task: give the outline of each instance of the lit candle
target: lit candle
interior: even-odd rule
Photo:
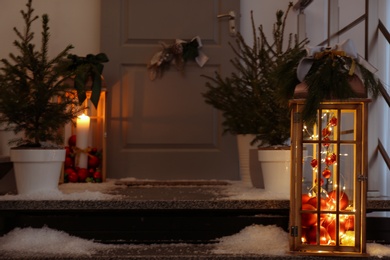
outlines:
[[[90,123],[90,119],[87,115],[83,114],[77,117],[76,140],[76,145],[79,149],[84,150],[89,147],[88,146],[88,139]],[[88,161],[88,157],[87,153],[81,152],[79,155],[78,162],[78,166],[81,168],[87,168]]]

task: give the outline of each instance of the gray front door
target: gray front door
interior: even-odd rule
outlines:
[[[230,37],[228,19],[218,19],[217,15],[233,11],[239,16],[240,1],[236,0],[101,0],[102,19],[101,24],[102,50],[111,60],[105,67],[104,75],[108,84],[107,123],[107,178],[133,177],[139,179],[239,179],[237,148],[235,136],[222,135],[221,114],[205,103],[201,95],[205,90],[205,79],[202,74],[213,75],[216,70],[226,75],[230,74],[232,67],[229,61],[232,55],[228,42],[234,42],[234,38]],[[162,49],[161,41],[170,46],[177,39],[188,41],[198,35],[203,43],[202,50],[209,59],[202,68],[194,61],[187,62],[182,71],[178,71],[173,65],[161,77],[152,81],[147,66],[154,54]]]

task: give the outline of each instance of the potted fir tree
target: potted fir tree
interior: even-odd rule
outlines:
[[[62,163],[65,158],[65,149],[59,149],[58,145],[64,143],[61,128],[66,124],[72,121],[79,113],[78,105],[80,101],[70,94],[73,90],[69,85],[64,83],[69,78],[80,78],[80,75],[90,75],[91,67],[85,63],[74,63],[82,59],[77,56],[68,56],[73,46],[69,45],[55,57],[51,60],[48,56],[49,30],[48,24],[49,19],[47,14],[42,15],[42,36],[41,45],[38,50],[33,42],[34,36],[32,25],[39,17],[34,15],[34,10],[32,6],[32,0],[28,0],[26,11],[21,11],[26,27],[22,30],[14,28],[17,38],[14,42],[19,54],[10,54],[9,59],[2,59],[0,71],[0,123],[5,126],[5,130],[12,130],[15,134],[22,133],[22,138],[10,140],[18,146],[11,148],[10,155],[14,165],[18,193],[28,193],[41,189],[57,189]],[[43,169],[39,168],[38,161],[49,161]],[[103,57],[99,56],[102,63],[108,60],[103,53]],[[80,93],[86,92],[78,84]],[[21,163],[26,160],[29,164],[25,166]],[[100,93],[100,88],[96,92]],[[32,173],[27,172],[32,169]]]
[[[290,3],[285,13],[279,9],[276,13],[276,22],[273,26],[273,41],[268,41],[261,26],[255,28],[252,11],[251,16],[253,35],[253,43],[248,44],[239,32],[236,39],[236,46],[230,45],[236,55],[231,61],[237,71],[224,79],[217,71],[214,77],[204,76],[210,81],[206,83],[207,90],[203,95],[206,102],[222,112],[224,119],[223,123],[224,131],[238,136],[245,135],[252,135],[251,143],[256,144],[265,149],[272,147],[272,150],[288,146],[288,141],[290,137],[290,114],[288,102],[280,102],[278,83],[279,78],[284,78],[290,84],[294,86],[299,82],[296,75],[296,67],[305,54],[304,46],[308,40],[300,42],[290,34],[287,40],[288,45],[284,47],[285,40],[284,33],[287,17],[293,3]],[[283,158],[290,158],[289,148]],[[270,155],[271,158],[280,158],[280,155]],[[280,70],[282,66],[289,69]]]

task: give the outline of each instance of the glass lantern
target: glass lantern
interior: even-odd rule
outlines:
[[[297,100],[291,101],[292,111],[292,156],[290,214],[290,252],[300,254],[342,255],[349,254],[366,254],[365,224],[367,173],[367,115],[368,99],[355,99],[357,100],[322,102],[317,112],[315,123],[307,126],[300,116],[305,100]]]

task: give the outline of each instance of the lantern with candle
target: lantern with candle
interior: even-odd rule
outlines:
[[[69,54],[73,46],[69,45],[52,58],[49,57],[49,19],[47,14],[42,14],[42,38],[40,48],[35,48],[34,40],[33,24],[39,17],[35,15],[31,0],[27,0],[26,9],[21,11],[24,22],[24,29],[14,28],[17,38],[14,43],[18,52],[10,54],[9,59],[2,59],[0,71],[0,121],[4,129],[12,131],[16,134],[23,133],[23,137],[19,135],[11,141],[18,147],[11,148],[10,155],[11,159],[14,163],[14,169],[18,193],[27,193],[45,189],[57,189],[62,165],[65,158],[65,149],[58,149],[64,143],[63,127],[83,111],[78,106],[82,99],[73,99],[71,93],[74,89],[66,83],[66,79],[75,77],[79,83],[80,93],[86,92],[80,72],[85,70],[87,75],[92,75],[85,64],[89,62],[93,64],[109,61],[104,54],[99,54],[83,63],[79,61]],[[50,159],[55,159],[55,163],[41,163],[41,158]],[[100,93],[100,89],[94,89],[94,96]],[[29,162],[25,163],[24,157],[27,156]],[[53,168],[47,165],[56,165]],[[37,167],[43,165],[43,169]],[[94,82],[97,77],[93,77]]]
[[[64,166],[64,176],[61,177],[64,182],[100,182],[105,181],[106,177],[105,158],[106,151],[105,134],[106,129],[105,120],[105,109],[106,95],[105,82],[103,79],[102,84],[103,88],[102,88],[99,99],[99,106],[95,107],[91,100],[91,91],[87,91],[85,101],[80,105],[84,114],[77,117],[76,124],[68,124],[65,128],[65,135],[68,142],[66,160]],[[69,175],[76,175],[76,178],[69,177]],[[86,86],[90,86],[90,81],[88,81]],[[84,169],[88,172],[86,178]],[[67,165],[66,161],[70,162]]]
[[[290,248],[291,252],[296,254],[347,255],[361,255],[366,254],[365,227],[367,176],[367,136],[368,108],[367,87],[374,92],[375,97],[380,83],[369,71],[355,60],[356,55],[351,41],[347,41],[333,48],[316,48],[317,52],[309,48],[310,57],[302,63],[309,62],[309,68],[305,68],[301,83],[295,87],[294,97],[290,100],[292,120],[292,151],[290,215],[291,231]],[[325,74],[332,70],[333,78]],[[298,67],[298,77],[301,72],[302,67]],[[318,95],[317,91],[324,95]]]

